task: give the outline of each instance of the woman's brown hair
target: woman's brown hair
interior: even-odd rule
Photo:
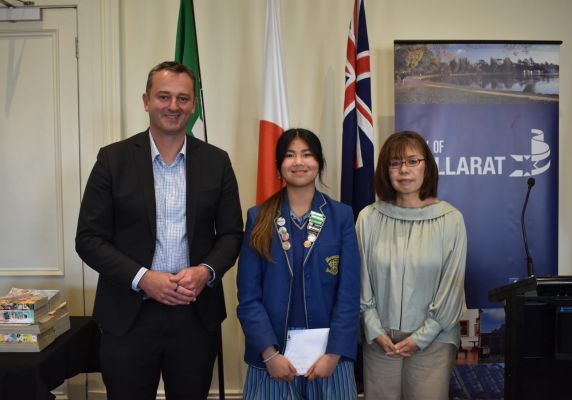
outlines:
[[[250,238],[250,245],[260,257],[267,261],[272,261],[270,250],[271,241],[274,229],[274,220],[278,215],[282,201],[283,196],[286,189],[283,185],[280,169],[292,141],[297,138],[303,140],[308,146],[312,154],[319,165],[319,179],[321,180],[325,162],[323,155],[321,144],[318,137],[312,132],[308,130],[299,128],[294,128],[285,131],[278,139],[276,147],[276,166],[280,179],[280,187],[282,188],[261,204],[260,212],[254,224]],[[289,216],[284,217],[289,219]]]
[[[420,190],[419,196],[420,200],[424,200],[428,198],[437,196],[438,182],[439,173],[437,165],[429,147],[423,137],[417,133],[412,131],[402,131],[393,134],[386,140],[379,154],[374,179],[374,185],[377,196],[384,201],[395,202],[397,193],[391,184],[389,176],[389,161],[392,159],[403,159],[407,149],[411,148],[419,150],[422,154],[425,164],[425,170],[423,183]]]

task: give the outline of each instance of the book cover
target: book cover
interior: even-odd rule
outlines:
[[[48,300],[47,302],[48,310],[53,310],[63,302],[60,299],[60,290],[50,289],[19,289],[13,288],[16,290],[27,291],[35,295],[45,296]]]
[[[0,297],[0,310],[34,310],[40,308],[48,303],[48,297],[40,293],[34,293],[33,291],[22,289],[13,288],[4,296]]]
[[[15,343],[36,343],[42,339],[43,334],[27,333],[12,333],[8,334],[0,334],[0,343],[8,344]]]
[[[0,352],[39,352],[54,341],[56,337],[54,329],[52,328],[41,334],[24,334],[0,335]]]
[[[0,334],[21,333],[35,333],[37,334],[42,333],[51,328],[53,328],[65,318],[69,319],[69,314],[66,302],[62,302],[53,310],[43,317],[38,319],[35,323],[26,324],[20,323],[0,323]],[[0,313],[0,319],[1,317],[1,312]]]
[[[18,309],[14,310],[10,309],[0,309],[0,324],[34,324],[48,314],[48,307],[40,307],[39,309],[31,310],[24,309],[22,310]]]

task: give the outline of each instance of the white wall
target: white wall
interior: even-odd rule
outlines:
[[[572,275],[572,213],[567,205],[572,203],[572,175],[564,172],[571,169],[572,131],[572,2],[568,0],[508,0],[500,1],[432,0],[366,0],[366,6],[372,66],[372,93],[376,143],[377,148],[392,131],[394,123],[393,70],[393,41],[398,39],[487,40],[562,40],[560,66],[560,188],[559,273]],[[258,123],[261,99],[261,71],[265,7],[265,0],[195,0],[195,7],[209,141],[228,151],[235,167],[244,211],[255,202]],[[290,110],[291,126],[300,126],[315,130],[325,145],[328,167],[326,182],[332,195],[338,197],[339,169],[346,41],[353,0],[282,0],[282,39]],[[147,118],[143,110],[141,99],[148,70],[161,61],[173,58],[179,0],[121,0],[120,19],[121,48],[122,136],[126,137],[147,128]],[[243,378],[242,337],[234,314],[235,302],[234,270],[225,279],[229,317],[224,326],[226,384],[229,391],[240,390]]]

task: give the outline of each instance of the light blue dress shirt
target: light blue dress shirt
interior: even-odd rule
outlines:
[[[158,150],[152,136],[149,131],[154,180],[156,208],[156,220],[157,232],[155,250],[151,270],[175,274],[189,266],[189,252],[187,239],[186,218],[186,136],[182,147],[173,163],[169,164],[165,163]],[[133,290],[139,291],[138,285],[141,278],[149,269],[142,267],[136,275],[132,283]],[[214,280],[214,270],[206,264],[202,264],[211,270],[211,277],[209,284]]]
[[[186,139],[174,162],[170,164],[166,164],[159,153],[154,142],[151,137],[151,147],[155,190],[157,235],[154,255],[151,270],[175,274],[189,265],[189,258],[186,225],[186,175],[185,171]]]

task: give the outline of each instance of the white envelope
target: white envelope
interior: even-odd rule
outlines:
[[[286,347],[284,355],[293,365],[296,368],[298,375],[305,375],[308,370],[312,365],[321,355],[325,354],[326,347],[328,342],[329,328],[320,328],[316,329],[288,330],[288,334]]]

